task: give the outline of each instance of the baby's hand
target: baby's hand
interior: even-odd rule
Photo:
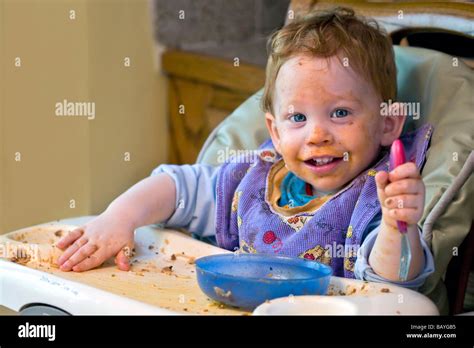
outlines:
[[[134,236],[134,229],[130,226],[122,219],[113,214],[103,213],[92,221],[72,231],[67,235],[57,242],[57,246],[65,252],[56,260],[61,270],[66,271],[72,270],[79,272],[88,270],[99,266],[109,258],[116,255],[115,262],[120,270],[128,271],[130,268],[129,261],[129,257],[133,248]]]
[[[377,173],[375,177],[377,188],[378,197],[382,208],[383,220],[387,225],[397,228],[397,220],[406,222],[410,226],[418,223],[422,216],[424,208],[425,192],[425,187],[420,174],[415,164],[411,161],[399,166],[389,173],[382,171]]]

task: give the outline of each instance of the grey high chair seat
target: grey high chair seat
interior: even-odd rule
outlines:
[[[420,119],[408,118],[404,128],[404,132],[420,127],[423,123],[430,123],[435,127],[422,175],[426,188],[426,199],[423,217],[419,224],[423,232],[423,237],[431,247],[435,260],[436,272],[429,277],[420,291],[430,297],[438,306],[442,314],[448,313],[448,298],[444,279],[448,266],[453,258],[472,258],[472,254],[465,256],[459,254],[459,247],[470,231],[474,220],[474,180],[472,174],[474,163],[474,103],[473,99],[474,83],[473,72],[459,60],[446,54],[427,49],[394,46],[398,75],[398,101],[409,102],[419,102],[421,106],[421,115]],[[224,150],[255,149],[269,136],[264,123],[264,115],[259,105],[262,91],[259,91],[247,100],[221,123],[208,137],[199,155],[197,162],[218,165],[218,152]],[[463,259],[461,263],[472,261]]]

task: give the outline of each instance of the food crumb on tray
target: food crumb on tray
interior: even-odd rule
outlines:
[[[25,255],[18,257],[19,256],[14,256],[10,258],[10,261],[18,264],[25,265],[30,262],[31,258],[31,256],[29,255]]]
[[[172,261],[176,261],[177,259],[178,258],[182,258],[186,259],[188,264],[194,264],[195,262],[195,258],[196,257],[187,255],[183,252],[180,253],[182,254],[174,254],[174,253],[170,256],[170,260]]]
[[[168,274],[172,274],[173,270],[173,266],[171,265],[172,266],[167,266],[162,268],[161,271],[163,273]]]
[[[337,288],[333,285],[330,285],[328,289],[327,294],[329,296],[341,296],[360,295],[365,294],[363,295],[368,295],[370,292],[370,286],[368,286],[368,282],[364,282],[364,283],[360,288],[350,285],[347,286],[345,290]],[[390,293],[390,289],[385,287],[378,290],[382,293]]]
[[[211,299],[207,298],[208,302],[209,301],[211,302],[206,305],[209,307],[216,307],[221,309],[228,308],[233,308],[230,306],[226,306],[225,304],[215,301]]]
[[[188,264],[195,264],[195,258],[194,257],[190,257],[188,260]]]

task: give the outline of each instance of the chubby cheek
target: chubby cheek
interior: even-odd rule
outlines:
[[[354,129],[348,134],[346,138],[348,141],[347,148],[351,150],[351,156],[354,160],[353,165],[358,169],[362,170],[371,163],[375,156],[380,143],[379,138],[378,129],[373,125],[357,124],[359,125],[354,125]]]
[[[298,152],[300,145],[298,142],[299,137],[290,131],[279,128],[279,144],[277,145],[277,149],[284,159],[285,163],[290,163],[296,160]]]
[[[292,142],[284,143],[282,141],[281,146],[280,153],[282,156],[286,164],[291,167],[294,162],[295,162],[297,157],[297,153],[294,148],[296,148]]]

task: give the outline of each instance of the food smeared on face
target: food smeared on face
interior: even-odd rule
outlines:
[[[380,115],[380,98],[371,85],[362,78],[349,67],[343,66],[337,56],[329,58],[320,58],[307,55],[296,55],[283,64],[278,74],[275,87],[275,115],[267,115],[267,122],[271,118],[272,140],[277,150],[282,156],[288,169],[303,180],[311,184],[316,191],[329,192],[339,190],[371,164],[380,150],[381,138],[383,124]]]

